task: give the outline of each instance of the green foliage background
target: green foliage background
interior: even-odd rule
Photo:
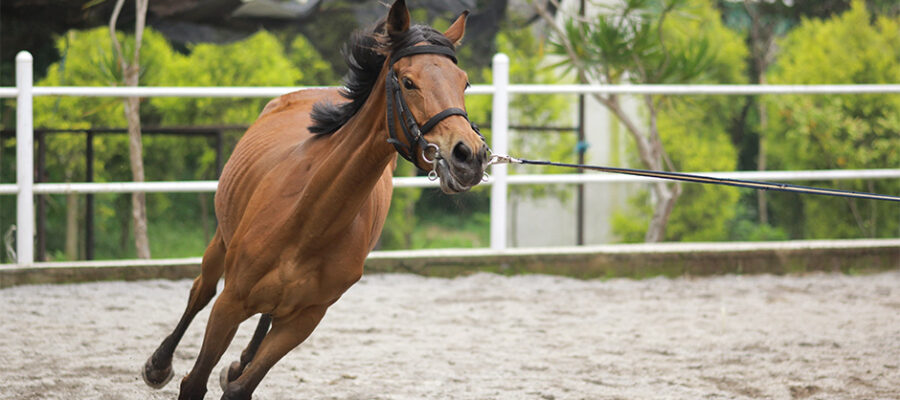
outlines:
[[[658,123],[663,143],[673,162],[677,171],[727,171],[736,169],[737,154],[728,131],[730,120],[740,109],[740,105],[723,96],[664,96]],[[667,46],[675,54],[691,53],[700,43],[710,55],[701,74],[691,83],[704,84],[745,84],[744,61],[747,55],[747,49],[739,35],[725,27],[718,12],[709,0],[693,0],[686,3],[682,11],[674,13],[668,17],[663,28]],[[729,225],[736,215],[736,207],[739,197],[738,189],[725,187],[685,184],[681,196],[672,213],[666,233],[666,239],[674,241],[701,241],[724,240],[729,239]],[[653,212],[648,193],[641,193],[631,199],[629,208],[616,214],[612,222],[614,232],[625,242],[642,242]],[[673,71],[669,75],[677,77],[683,75]]]
[[[767,96],[766,101],[771,111],[773,129],[766,133],[773,145],[771,164],[773,169],[846,169],[895,168],[900,165],[900,95],[823,95],[819,96]],[[806,84],[895,83],[900,81],[900,22],[897,18],[875,17],[868,12],[863,1],[854,1],[851,10],[828,20],[805,20],[779,43],[783,52],[767,77],[774,84]],[[893,203],[812,196],[772,196],[774,223],[794,238],[896,237],[900,234],[900,208]],[[900,183],[896,180],[876,180],[872,181],[829,181],[830,186],[842,189],[893,194],[900,193]]]
[[[307,86],[340,84],[332,65],[324,60],[303,35],[274,34],[262,31],[244,40],[226,45],[198,44],[178,52],[158,33],[148,28],[143,41],[141,86]],[[451,199],[435,190],[397,189],[380,244],[382,249],[441,247],[482,247],[488,245],[488,191],[479,189]],[[215,225],[211,194],[154,194],[147,194],[151,247],[156,258],[201,255]],[[190,98],[158,97],[145,99],[141,109],[143,126],[239,126],[251,123],[269,99],[248,98]],[[108,86],[119,81],[106,28],[71,32],[58,39],[57,46],[64,59],[52,65],[37,86]],[[146,180],[195,180],[216,179],[215,153],[212,141],[206,139],[144,134]],[[75,129],[126,126],[123,107],[120,99],[99,97],[37,97],[35,103],[36,127]],[[104,194],[95,196],[96,259],[134,257],[130,234],[130,196]],[[83,258],[84,197],[48,196],[48,246],[50,259]],[[518,59],[510,76],[514,82],[553,82],[553,73],[541,67],[542,57],[539,40],[528,30],[507,29],[497,38],[499,47]],[[84,137],[82,133],[47,135],[49,182],[76,182],[84,180]],[[94,139],[95,181],[130,181],[127,158],[127,138],[123,135],[100,135]],[[522,96],[513,100],[513,121],[523,124],[552,124],[565,117],[568,106],[565,98]],[[70,211],[77,214],[79,254],[64,254],[63,249],[67,233],[66,214]],[[468,102],[473,121],[490,122],[490,96],[470,96]],[[401,159],[394,175],[407,177],[422,173]],[[551,147],[555,154],[571,152],[574,138],[564,138]],[[490,81],[490,68],[470,72],[473,84]],[[228,129],[224,146],[229,152],[243,132]],[[427,21],[438,29],[447,28],[453,15]],[[14,207],[3,208],[0,221],[14,221]],[[473,57],[463,45],[460,49],[461,66]],[[134,46],[130,36],[119,35],[125,46]],[[524,135],[517,140],[523,143],[535,140]],[[490,138],[488,125],[482,130]],[[6,143],[11,151],[15,143]]]
[[[336,85],[338,81],[329,67],[303,37],[297,37],[286,45],[273,34],[261,31],[241,41],[225,45],[201,44],[189,47],[187,53],[178,52],[157,32],[147,28],[143,41],[141,86],[269,86]],[[203,251],[215,225],[211,194],[153,194],[147,196],[152,251],[159,257],[198,256]],[[269,100],[261,98],[177,98],[156,97],[144,100],[141,110],[143,126],[238,126],[250,124]],[[107,28],[84,31],[71,31],[57,41],[63,60],[49,67],[46,77],[35,84],[39,86],[107,86],[119,83]],[[145,134],[143,141],[147,181],[216,179],[214,143],[210,139]],[[77,129],[126,126],[121,99],[100,97],[55,97],[39,96],[34,103],[35,126],[63,129]],[[130,233],[130,195],[95,195],[96,259],[134,257]],[[47,180],[57,182],[75,182],[84,180],[84,134],[47,134]],[[127,158],[128,151],[126,135],[98,135],[94,140],[94,181],[127,181],[131,179]],[[66,196],[48,196],[47,234],[50,258],[72,258],[63,254],[61,248],[66,235],[65,215],[68,207]],[[229,153],[243,132],[239,130],[227,130],[224,147]],[[4,208],[0,219],[14,222],[14,207]],[[84,225],[82,197],[77,199],[78,225]],[[120,35],[126,46],[133,46],[132,36]]]
[[[687,184],[670,218],[667,240],[682,241],[810,239],[821,238],[895,237],[900,234],[900,209],[890,203],[777,193],[768,194],[771,226],[758,223],[754,191],[702,185]],[[897,106],[900,95],[804,95],[800,96],[764,96],[771,118],[769,129],[763,133],[772,144],[768,160],[769,170],[790,170],[890,168],[900,165],[900,130]],[[864,1],[856,0],[848,12],[825,19],[805,19],[780,42],[778,56],[767,77],[771,84],[898,83],[898,22],[896,17],[874,16],[867,12]],[[679,98],[671,96],[660,116],[660,128],[666,148],[679,171],[725,171],[737,168],[737,152],[732,123],[741,111],[741,104],[726,96],[695,96]],[[736,32],[724,27],[708,1],[691,1],[690,13],[675,14],[668,22],[666,38],[674,46],[693,46],[697,43],[715,44],[711,52],[716,55],[701,83],[745,83],[746,46]],[[640,241],[650,216],[649,196],[644,192],[631,200],[632,207],[616,216],[613,222],[615,232],[626,242]],[[900,183],[890,180],[864,181],[794,182],[851,190],[884,193],[900,193]]]
[[[771,119],[766,136],[771,144],[769,169],[895,168],[900,162],[900,95],[826,95],[822,96],[763,96]],[[731,188],[687,184],[669,222],[667,240],[686,241],[877,237],[900,236],[900,209],[889,203],[778,194],[769,195],[771,226],[756,222],[755,193]],[[199,44],[176,50],[158,33],[149,28],[143,37],[141,86],[288,86],[340,84],[334,54],[322,57],[302,34],[259,32],[241,41],[223,45]],[[828,18],[802,20],[779,44],[779,53],[767,76],[769,83],[802,84],[837,83],[897,83],[900,76],[900,18],[871,14],[862,0],[855,0],[849,11]],[[380,246],[384,249],[440,247],[483,247],[489,245],[488,191],[481,187],[465,195],[448,197],[435,190],[397,189]],[[736,140],[733,123],[744,104],[728,96],[663,96],[658,126],[677,171],[723,171],[735,169],[742,141]],[[682,7],[667,19],[663,32],[673,54],[705,54],[703,67],[694,83],[746,83],[748,52],[743,31],[726,28],[712,0],[678,0]],[[215,226],[211,194],[148,194],[150,240],[155,257],[198,256]],[[58,38],[57,48],[63,59],[49,67],[38,86],[109,86],[121,81],[106,28],[70,32]],[[251,124],[269,99],[155,97],[142,102],[143,126],[238,126]],[[204,180],[216,177],[215,144],[208,138],[144,134],[147,180]],[[510,56],[512,83],[558,83],[574,81],[548,65],[542,32],[513,17],[502,21],[495,47]],[[126,126],[121,99],[98,97],[35,97],[35,126],[68,129]],[[95,195],[96,258],[123,258],[135,256],[130,234],[130,198],[126,195]],[[514,95],[511,99],[511,125],[573,126],[575,96]],[[46,135],[48,182],[82,182],[85,173],[83,133]],[[51,259],[83,258],[83,242],[79,254],[65,254],[68,211],[76,206],[77,239],[82,241],[84,197],[47,196],[47,243]],[[511,147],[522,157],[575,162],[575,133],[535,133],[513,130]],[[97,135],[94,140],[96,181],[129,181],[126,135]],[[648,193],[641,193],[612,222],[615,233],[625,242],[642,241],[652,210]],[[900,194],[900,183],[895,180],[810,182],[850,190]],[[491,96],[467,96],[467,110],[490,142]],[[491,83],[491,69],[466,67],[481,64],[464,44],[459,50],[460,63],[473,84]],[[572,188],[540,186],[514,186],[511,199],[570,195]],[[0,149],[0,182],[14,182],[14,140],[6,140]],[[15,197],[0,195],[0,226],[4,231],[15,220]],[[429,16],[414,12],[414,19],[444,30],[455,15]],[[694,75],[677,68],[694,68],[676,60],[662,81],[676,84],[680,76]],[[224,147],[228,153],[243,132],[227,129]],[[422,174],[401,159],[396,176]],[[568,170],[515,168],[512,173],[564,173]],[[130,36],[119,34],[126,47],[133,46]],[[329,37],[312,35],[310,40],[335,41]]]

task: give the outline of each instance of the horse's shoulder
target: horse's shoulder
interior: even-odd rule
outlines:
[[[334,102],[347,101],[339,93],[339,88],[314,88],[300,90],[280,96],[268,102],[261,113],[260,117],[289,110],[310,110],[314,104],[322,100]]]

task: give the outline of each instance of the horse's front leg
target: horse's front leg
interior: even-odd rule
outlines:
[[[187,307],[173,332],[162,342],[147,361],[142,370],[142,377],[149,386],[159,389],[166,385],[174,374],[171,363],[174,352],[189,325],[197,313],[209,303],[216,293],[216,285],[224,270],[225,248],[221,233],[217,230],[215,236],[209,245],[203,257],[201,275],[196,278],[190,291]]]
[[[236,297],[227,288],[216,301],[210,315],[200,352],[192,370],[182,381],[178,400],[202,400],[207,390],[206,384],[212,370],[230,343],[240,323],[250,317]]]
[[[265,337],[258,350],[250,363],[239,377],[227,385],[222,396],[222,400],[250,400],[252,393],[272,366],[286,354],[305,340],[317,326],[325,314],[329,305],[318,305],[305,308],[287,317],[275,318],[272,323],[272,328]]]

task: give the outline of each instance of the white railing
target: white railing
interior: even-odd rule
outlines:
[[[215,192],[217,181],[77,183],[34,183],[32,96],[130,97],[275,97],[301,88],[293,87],[33,87],[32,56],[24,50],[16,56],[16,88],[0,88],[0,98],[17,98],[16,152],[17,180],[16,184],[0,184],[0,195],[17,194],[17,264],[25,267],[34,263],[34,195],[39,194],[158,192]],[[466,93],[493,95],[492,128],[492,150],[498,154],[508,154],[508,107],[510,94],[614,94],[711,95],[798,94],[845,94],[900,93],[900,84],[862,85],[551,85],[509,84],[509,59],[504,53],[493,56],[493,85],[474,85]],[[491,185],[490,232],[491,249],[501,251],[507,247],[507,185],[522,184],[575,184],[609,182],[647,182],[654,178],[606,174],[573,174],[507,175],[507,165],[493,165],[492,176],[485,184]],[[698,173],[721,178],[764,180],[773,181],[857,179],[900,179],[900,169],[873,169],[868,170],[769,171],[703,172]],[[423,177],[396,177],[394,187],[433,187],[438,185]]]

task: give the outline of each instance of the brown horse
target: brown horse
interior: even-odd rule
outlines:
[[[203,257],[201,275],[195,279],[185,312],[171,335],[165,339],[144,366],[143,377],[150,387],[163,387],[173,375],[171,363],[174,350],[192,319],[215,295],[217,282],[224,273],[226,283],[210,314],[200,353],[191,372],[182,379],[179,399],[202,399],[209,375],[231,341],[239,324],[255,314],[262,314],[255,334],[239,360],[224,369],[221,378],[225,399],[248,399],[272,365],[309,336],[332,304],[361,277],[365,258],[377,242],[388,211],[392,189],[391,179],[397,153],[440,177],[442,190],[449,193],[465,191],[481,181],[488,159],[487,145],[463,112],[467,75],[455,65],[454,47],[463,36],[467,13],[463,13],[443,34],[425,26],[410,26],[405,0],[396,0],[384,21],[369,33],[356,35],[348,45],[347,60],[350,69],[344,90],[309,90],[287,94],[270,102],[242,138],[224,169],[215,198],[218,228]]]

